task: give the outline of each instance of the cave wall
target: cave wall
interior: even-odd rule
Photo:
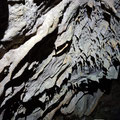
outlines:
[[[96,106],[100,98],[104,93],[109,95],[113,79],[117,79],[119,75],[120,55],[120,0],[53,0],[1,0],[0,3],[0,53],[0,120],[52,120],[58,111],[64,115],[72,114],[81,117],[85,115],[89,116]]]

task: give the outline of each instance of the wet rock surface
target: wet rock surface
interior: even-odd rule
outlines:
[[[0,18],[2,26],[0,24],[0,31],[2,31],[0,38],[0,120],[51,120],[57,117],[57,112],[65,116],[70,115],[78,116],[79,118],[90,115],[96,106],[99,100],[104,93],[109,95],[112,85],[112,81],[119,78],[120,54],[120,4],[119,0],[109,0],[111,1],[103,0],[49,0],[9,0],[0,4],[0,16],[5,16]],[[2,12],[5,11],[6,15]],[[4,18],[4,21],[1,19]]]

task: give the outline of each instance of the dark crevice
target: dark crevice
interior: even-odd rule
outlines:
[[[56,103],[55,102],[52,106],[48,107],[48,109],[42,114],[44,115],[37,120],[42,120],[45,116],[55,108],[64,100],[65,96],[67,93],[67,92],[62,96],[61,97]]]
[[[106,94],[110,94],[111,89],[112,85],[112,80],[106,79],[105,75],[103,78],[99,80],[99,89]]]
[[[35,109],[39,107],[40,108],[43,110],[45,110],[45,103],[41,103],[43,102],[39,101],[39,98],[35,97],[32,97],[31,100],[25,103],[23,103],[23,105],[26,109],[26,112],[24,117],[30,115]],[[32,107],[31,108],[31,106],[32,106]]]
[[[22,88],[19,92],[18,90],[18,93],[12,97],[12,98],[7,101],[5,105],[0,108],[0,113],[4,110],[5,110],[3,118],[3,120],[10,120],[13,116],[14,114],[17,110],[20,105],[21,105],[20,96],[23,92],[23,90]]]
[[[68,91],[73,90],[75,91],[75,94],[71,99],[77,94],[80,92],[83,92],[85,96],[86,93],[87,94],[92,95],[97,92],[98,88],[99,89],[106,94],[110,94],[110,93],[112,86],[112,80],[105,79],[107,78],[105,77],[101,78],[103,79],[99,79],[99,82],[90,80],[90,79],[85,80],[81,81],[81,82],[78,86],[77,82],[76,84],[72,84],[72,82],[70,86],[69,84]],[[66,104],[63,106],[61,107],[67,107],[68,106],[70,102],[67,104]]]
[[[59,94],[62,88],[65,84],[67,84],[68,79],[70,79],[70,75],[69,74],[69,78],[64,80],[60,88],[56,86],[56,85],[49,89],[44,90],[41,94],[38,94],[38,95],[31,98],[28,102],[24,103],[23,104],[26,109],[27,109],[26,114],[26,116],[31,114],[35,109],[36,108],[38,107],[42,109],[42,110],[45,110],[45,111],[45,114],[44,112],[43,116],[40,117],[40,119],[44,118],[47,114],[48,113],[53,110],[57,105],[58,107],[58,104],[62,101],[65,96],[64,94],[56,103],[55,103],[47,109],[46,110],[45,109],[46,105],[50,103],[48,102],[50,101],[54,98],[55,94]],[[43,94],[45,94],[45,92],[47,97],[48,95],[49,99],[50,100],[47,100],[43,103],[38,100],[41,96],[42,97]],[[34,107],[29,107],[32,105]]]
[[[112,62],[115,68],[117,69],[118,66],[120,66],[120,62],[118,60],[114,59],[113,58]]]
[[[0,74],[0,82],[8,75],[10,66],[11,65],[7,66],[6,66]]]
[[[28,61],[29,65],[33,62],[35,61],[40,63],[39,64],[51,54],[54,49],[54,43],[56,39],[57,33],[57,28],[55,31],[47,36],[41,41],[34,46],[24,58],[17,66],[14,70],[12,74],[11,80],[17,72],[24,66],[24,63],[27,63]],[[25,71],[30,73],[30,71],[31,71],[31,75],[33,75],[32,71],[34,70],[27,70],[28,71]],[[34,67],[38,67],[36,66],[38,65],[34,66]],[[28,78],[29,80],[29,77]]]
[[[9,0],[6,2],[12,6],[15,4],[21,4],[21,3],[25,5],[25,0],[19,0],[21,1],[16,0],[12,1],[14,0]]]
[[[0,0],[0,41],[2,39],[8,26],[9,14],[8,6],[7,1],[8,0]],[[0,44],[1,44],[1,43],[0,42]]]
[[[41,6],[45,6],[42,11],[43,15],[45,11],[48,7],[49,8],[51,9],[52,8],[61,2],[61,0],[54,0],[56,1],[47,0],[43,1],[39,0],[35,0],[32,2],[36,3],[37,6],[40,6],[40,4],[44,4]]]
[[[28,68],[32,62],[37,61],[40,63],[50,55],[54,49],[54,43],[56,39],[57,35],[57,30],[58,32],[57,28],[53,33],[50,34],[37,44],[34,46],[24,58],[17,66],[14,70],[12,74],[11,79],[5,86],[5,88],[2,95],[1,96],[2,98],[0,100],[0,104],[4,101],[5,97],[5,91],[10,87],[12,87],[14,90],[14,87],[19,86],[23,83],[28,81],[29,79],[30,78],[31,78],[36,71],[33,71],[34,67],[38,67],[36,66],[35,65],[32,69],[28,70]],[[28,65],[23,72],[21,76],[14,79],[13,79],[16,73],[18,73],[22,68],[28,61]],[[1,73],[1,77],[4,78],[8,73],[7,71],[6,74],[2,75]],[[9,68],[9,67],[10,66],[6,67]],[[8,105],[7,103],[6,105]],[[4,74],[4,71],[3,72]],[[11,104],[12,106],[12,103]]]
[[[101,4],[101,8],[106,11],[107,11],[112,17],[113,15],[118,22],[120,21],[120,18],[115,14],[111,8],[107,8],[104,4]]]
[[[86,7],[87,11],[88,18],[92,17],[91,16],[92,10],[92,8],[87,5]]]
[[[103,14],[104,18],[109,24],[110,26],[110,22],[111,16],[109,14],[104,12]]]

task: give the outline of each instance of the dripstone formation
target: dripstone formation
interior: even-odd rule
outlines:
[[[7,0],[1,0],[0,3],[0,120],[53,120],[57,112],[58,112],[66,116],[69,115],[75,115],[80,117],[89,115],[94,109],[98,102],[98,101],[103,94],[109,94],[112,83],[112,80],[117,79],[119,75],[120,57],[120,0]]]

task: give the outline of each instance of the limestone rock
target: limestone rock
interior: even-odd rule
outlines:
[[[65,115],[69,114],[81,117],[85,115],[89,115],[94,109],[100,98],[104,93],[108,94],[110,91],[111,83],[112,79],[117,79],[119,75],[120,57],[120,4],[119,0],[78,0],[7,0],[1,0],[0,3],[0,71],[0,120],[52,120],[58,111]]]

